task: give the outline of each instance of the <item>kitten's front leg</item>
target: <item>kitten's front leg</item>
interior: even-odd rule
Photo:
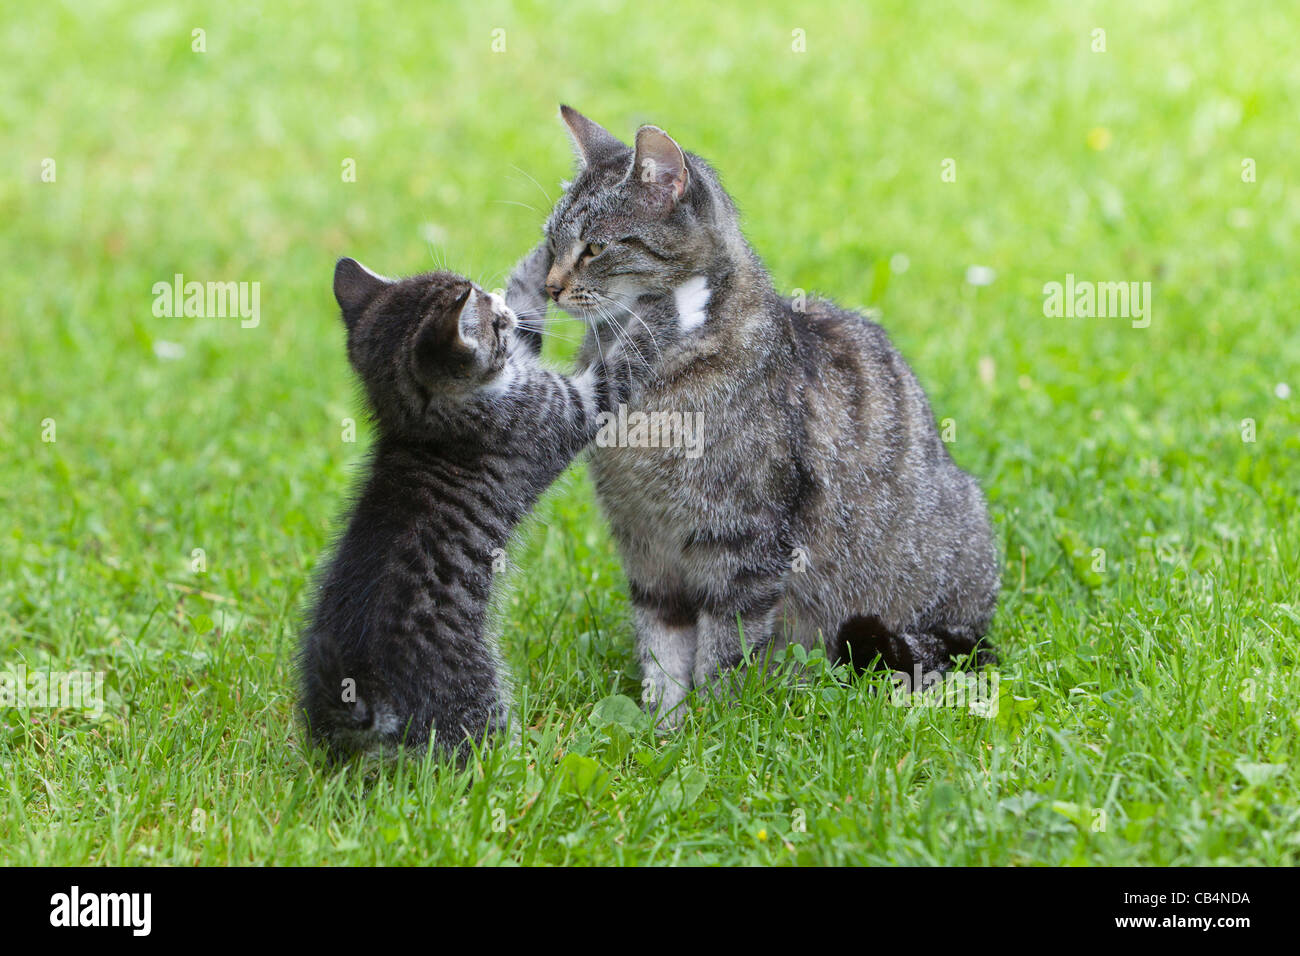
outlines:
[[[559,420],[564,421],[566,432],[563,443],[568,455],[575,455],[596,438],[608,414],[627,401],[631,386],[627,363],[620,347],[615,346],[608,353],[570,378],[554,376],[567,384],[567,396],[576,400],[569,401],[564,415]]]

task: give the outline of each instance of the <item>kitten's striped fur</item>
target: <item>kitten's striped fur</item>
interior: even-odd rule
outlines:
[[[399,280],[383,279],[346,258],[337,265],[334,289],[347,327],[349,358],[366,391],[377,429],[368,476],[361,486],[335,554],[323,573],[300,655],[302,705],[311,736],[338,756],[373,747],[425,749],[433,732],[439,749],[464,756],[467,745],[510,723],[510,695],[488,622],[494,571],[516,525],[595,432],[597,414],[611,405],[601,362],[572,378],[541,368],[531,345],[515,336],[515,313],[497,297],[450,273],[432,273]]]

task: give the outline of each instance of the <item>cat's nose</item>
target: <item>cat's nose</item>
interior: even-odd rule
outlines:
[[[545,279],[545,289],[547,293],[553,300],[557,301],[564,288],[565,283],[568,277],[567,272],[559,264],[555,264],[549,269]]]

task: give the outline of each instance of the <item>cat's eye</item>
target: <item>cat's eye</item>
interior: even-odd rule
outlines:
[[[584,257],[594,257],[600,255],[607,247],[607,243],[589,242],[586,246],[584,252]]]

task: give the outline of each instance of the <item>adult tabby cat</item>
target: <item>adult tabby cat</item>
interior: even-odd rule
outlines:
[[[627,574],[648,698],[664,727],[681,721],[685,694],[743,662],[745,647],[759,651],[794,641],[866,664],[878,654],[890,669],[936,671],[979,648],[991,620],[999,585],[997,557],[984,501],[976,482],[954,464],[938,436],[925,392],[879,325],[823,300],[798,308],[778,292],[740,231],[737,211],[711,167],[655,126],[640,127],[632,148],[569,107],[560,108],[577,151],[579,169],[546,222],[544,242],[533,255],[550,263],[545,290],[561,307],[591,324],[581,355],[588,360],[620,341],[645,362],[633,363],[631,410],[704,414],[704,454],[692,458],[680,448],[597,447],[591,469]]]
[[[438,749],[464,757],[469,744],[509,725],[510,699],[488,621],[493,574],[514,527],[595,432],[597,415],[611,406],[610,387],[601,362],[570,379],[538,365],[533,342],[515,336],[516,315],[501,299],[448,272],[437,272],[394,281],[375,275],[350,258],[335,267],[334,290],[347,330],[348,357],[366,392],[377,430],[368,477],[358,492],[346,530],[324,574],[300,653],[302,706],[311,736],[338,757],[364,748],[425,750],[433,731]]]

